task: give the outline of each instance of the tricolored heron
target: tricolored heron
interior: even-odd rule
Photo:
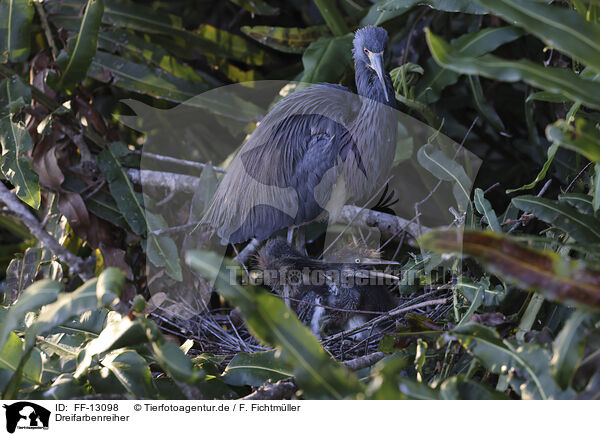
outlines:
[[[223,243],[240,243],[252,238],[265,240],[278,230],[302,225],[316,219],[324,219],[328,211],[330,221],[348,200],[358,201],[369,197],[386,178],[392,164],[396,142],[395,96],[389,75],[384,71],[384,54],[388,40],[387,32],[381,28],[369,26],[356,31],[353,43],[353,54],[358,97],[343,86],[330,84],[319,84],[291,93],[276,104],[260,123],[242,147],[219,185],[203,221],[216,229]]]

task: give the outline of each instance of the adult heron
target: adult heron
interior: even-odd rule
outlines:
[[[223,243],[240,243],[252,238],[267,239],[278,230],[302,225],[316,219],[333,218],[348,200],[358,201],[369,197],[386,178],[392,164],[396,142],[396,121],[394,92],[389,75],[384,71],[384,54],[388,40],[387,32],[381,28],[370,26],[357,30],[353,42],[353,54],[358,97],[343,86],[330,84],[319,84],[291,93],[276,104],[260,123],[242,147],[219,185],[203,221],[216,229]]]

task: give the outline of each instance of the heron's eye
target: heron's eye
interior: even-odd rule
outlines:
[[[359,264],[360,262],[360,258],[356,258],[355,261],[356,264]]]
[[[364,53],[368,55],[369,54],[369,50],[365,47],[366,48],[363,48]]]

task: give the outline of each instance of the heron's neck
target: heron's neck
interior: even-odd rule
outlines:
[[[396,107],[395,92],[393,88],[389,74],[386,72],[384,76],[386,84],[386,88],[389,101],[386,101],[385,93],[377,76],[374,72],[363,63],[355,64],[355,78],[358,94],[369,99],[395,108]]]

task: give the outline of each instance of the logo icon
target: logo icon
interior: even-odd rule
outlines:
[[[6,428],[9,433],[14,433],[16,428],[23,429],[48,429],[49,420],[51,412],[45,408],[34,403],[25,401],[21,401],[8,405],[4,405],[6,416]]]

